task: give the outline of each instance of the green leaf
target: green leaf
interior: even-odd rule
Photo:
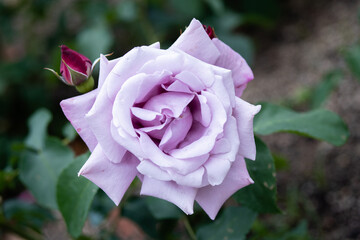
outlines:
[[[224,210],[222,215],[216,220],[212,223],[204,226],[200,228],[197,232],[197,238],[200,240],[217,240],[221,239],[232,240],[241,240],[245,238],[257,216],[256,212],[244,207],[229,207]]]
[[[276,192],[277,194],[276,180],[275,176],[276,176],[274,161],[270,152],[266,145],[260,139],[256,137],[255,140],[257,153],[256,154],[256,160],[254,161],[246,159],[247,168],[252,179],[255,183],[241,189],[233,195],[236,201],[249,208],[259,213],[278,213],[280,212],[277,206],[276,201]]]
[[[33,114],[31,116],[28,121],[29,133],[25,140],[25,145],[36,150],[40,150],[43,149],[46,136],[47,136],[47,128],[52,118],[52,116],[50,112],[46,109],[39,109]]]
[[[147,205],[149,209],[153,216],[157,219],[178,219],[182,217],[183,217],[183,213],[178,207],[171,203],[162,199],[157,198],[153,197],[147,197],[146,200]]]
[[[20,159],[19,169],[20,173],[20,178],[23,183],[31,192],[37,200],[38,203],[46,207],[57,209],[56,198],[56,186],[58,178],[62,170],[70,164],[73,160],[73,152],[58,139],[49,137],[45,141],[44,149],[38,152],[28,150],[24,152]]]
[[[73,237],[77,237],[81,235],[83,226],[85,222],[93,199],[95,195],[99,188],[93,183],[82,176],[78,177],[78,173],[80,169],[84,164],[88,158],[90,154],[84,154],[75,159],[68,167],[63,170],[58,179],[56,196],[59,209],[66,223],[68,231]]]
[[[313,94],[312,95],[312,99],[311,104],[312,108],[320,108],[330,95],[331,93],[338,85],[343,76],[341,71],[339,70],[333,70],[325,75],[322,80],[314,90]]]
[[[276,171],[285,170],[287,170],[289,167],[288,159],[287,159],[283,156],[278,154],[272,153],[272,156],[274,160],[274,163]]]
[[[100,54],[105,54],[109,53],[109,50],[112,44],[113,44],[114,38],[107,25],[101,21],[91,27],[86,29],[79,34],[76,40],[77,46],[81,53],[88,57],[92,61],[100,57]]]
[[[254,132],[261,135],[266,135],[278,132],[289,132],[325,141],[337,146],[344,144],[349,136],[349,132],[347,127],[343,120],[336,114],[330,111],[322,109],[318,109],[303,113],[298,113],[286,108],[268,103],[261,103],[262,107],[261,111],[254,118]]]
[[[352,46],[345,51],[345,58],[347,65],[355,77],[360,81],[360,45],[356,45]]]

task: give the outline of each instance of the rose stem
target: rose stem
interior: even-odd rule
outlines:
[[[188,234],[192,240],[196,240],[197,239],[195,234],[191,226],[187,216],[184,216],[183,218],[183,222],[187,231]]]

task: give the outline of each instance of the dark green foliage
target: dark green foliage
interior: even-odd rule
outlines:
[[[250,229],[253,223],[257,216],[257,213],[247,208],[243,207],[227,207],[224,211],[220,217],[212,223],[202,227],[198,230],[197,234],[198,240],[217,240],[221,239],[234,240],[245,240],[246,236]]]
[[[254,132],[261,135],[266,135],[278,132],[289,132],[325,141],[337,146],[339,146],[345,143],[349,135],[348,129],[346,125],[340,117],[334,113],[330,111],[322,109],[313,110],[308,112],[298,113],[286,108],[268,103],[261,103],[262,107],[260,113],[255,116],[254,123]]]
[[[276,183],[276,172],[273,159],[269,150],[265,144],[258,138],[256,138],[256,145],[257,151],[256,160],[254,161],[246,159],[247,168],[252,179],[253,179],[254,183],[244,188],[239,190],[233,197],[240,203],[245,206],[259,213],[278,213],[280,212],[277,206],[276,199],[277,190]]]
[[[146,199],[146,203],[148,208],[153,216],[157,219],[180,219],[184,214],[178,207],[171,203],[167,201],[160,199],[152,197],[147,197]]]
[[[81,156],[76,158],[68,167],[63,170],[58,179],[56,196],[59,209],[61,212],[67,225],[68,232],[74,237],[77,237],[81,234],[83,226],[87,217],[90,206],[98,188],[95,184],[81,176],[77,176],[77,174],[84,163],[85,163],[89,156],[89,154],[85,154]]]
[[[58,139],[48,137],[45,142],[44,148],[38,152],[27,150],[24,152],[20,160],[20,164],[19,168],[20,174],[20,178],[24,185],[29,189],[40,204],[46,207],[57,209],[56,196],[56,184],[62,170],[66,168],[73,160],[74,154],[69,148],[61,143]]]

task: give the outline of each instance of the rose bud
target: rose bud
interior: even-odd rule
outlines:
[[[203,27],[206,32],[210,38],[211,39],[215,38],[217,37],[214,30],[211,26],[203,25]]]
[[[66,84],[71,86],[75,86],[75,87],[80,93],[84,93],[88,92],[92,90],[94,86],[94,80],[92,76],[91,76],[93,68],[92,63],[88,58],[81,54],[71,49],[64,45],[61,45],[61,54],[60,75],[53,70],[54,69],[44,68],[54,73],[57,78],[58,78]]]

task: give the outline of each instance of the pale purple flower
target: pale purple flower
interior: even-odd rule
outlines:
[[[256,152],[253,131],[253,117],[260,110],[260,106],[254,106],[239,98],[248,81],[253,79],[252,71],[242,57],[217,38],[210,39],[200,22],[194,19],[173,45],[168,50],[161,50],[158,43],[149,46],[136,47],[122,57],[110,61],[101,55],[98,88],[86,94],[61,101],[61,106],[65,114],[89,148],[92,154],[79,173],[92,181],[105,191],[115,204],[119,204],[126,190],[136,176],[142,181],[141,194],[162,198],[175,204],[187,214],[192,214],[195,200],[213,220],[224,202],[235,192],[253,182],[248,173],[244,158],[255,159]]]

